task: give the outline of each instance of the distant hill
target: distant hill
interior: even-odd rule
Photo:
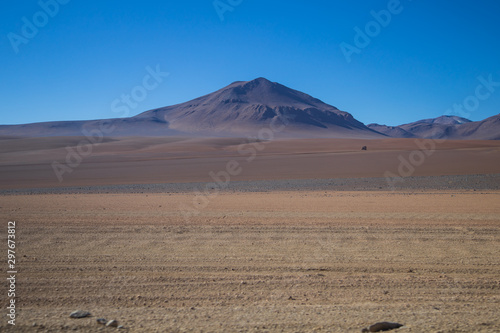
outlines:
[[[473,122],[464,118],[453,116],[443,116],[431,119],[426,119],[410,123],[397,126],[390,126],[375,124],[369,124],[368,127],[374,130],[394,138],[415,138],[438,139],[471,139],[494,140],[500,139],[500,114],[481,121]]]

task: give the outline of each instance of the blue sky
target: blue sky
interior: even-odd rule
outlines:
[[[110,118],[119,116],[111,106],[114,101],[141,85],[148,72],[145,68],[158,68],[170,74],[130,109],[130,116],[150,109],[184,102],[216,90],[232,82],[264,77],[309,94],[350,113],[365,124],[376,122],[395,125],[446,114],[456,104],[470,103],[463,115],[473,120],[479,120],[500,113],[500,86],[495,86],[489,91],[482,88],[480,100],[474,97],[481,82],[478,77],[500,83],[500,2],[491,0],[479,1],[407,0],[338,1],[301,1],[219,0],[219,13],[211,0],[175,1],[103,1],[59,0],[57,11],[53,0],[4,0],[0,14],[0,57],[1,125],[44,121]],[[340,45],[355,45],[355,26],[365,33],[367,26],[372,29],[348,62]],[[390,22],[377,23],[371,13],[390,12]],[[29,31],[26,22],[35,26],[38,32]],[[45,6],[53,15],[44,14],[43,4],[53,4]]]

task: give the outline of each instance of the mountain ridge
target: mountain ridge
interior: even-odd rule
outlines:
[[[368,124],[367,127],[393,138],[412,138],[435,139],[463,139],[486,140],[500,140],[500,114],[479,121],[472,121],[468,119],[460,117],[446,115],[435,118],[425,119],[410,123],[395,126],[391,126],[376,124]]]
[[[216,91],[179,104],[148,110],[131,117],[76,121],[60,121],[13,125],[0,125],[0,137],[89,136],[181,136],[224,137],[254,137],[262,131],[272,132],[272,138],[354,138],[367,139],[382,138],[473,139],[496,140],[500,139],[500,114],[478,122],[473,122],[465,118],[447,115],[396,126],[373,124],[366,125],[359,121],[352,115],[305,93],[261,77],[250,81],[236,81]]]

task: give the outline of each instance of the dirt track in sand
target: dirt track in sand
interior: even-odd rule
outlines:
[[[1,231],[2,239],[6,239],[6,222],[16,219],[18,240],[18,318],[16,330],[7,327],[5,319],[0,324],[1,331],[115,331],[96,325],[95,318],[116,319],[131,332],[229,332],[235,331],[272,332],[360,332],[361,328],[378,321],[396,321],[406,325],[399,332],[500,332],[500,199],[500,191],[456,191],[386,192],[350,192],[316,191],[222,193],[211,199],[205,208],[202,202],[194,210],[193,193],[157,194],[77,194],[0,196],[0,216],[5,224]],[[68,319],[69,312],[77,309],[89,310],[95,317],[79,320]],[[188,206],[193,214],[186,220],[180,205]]]

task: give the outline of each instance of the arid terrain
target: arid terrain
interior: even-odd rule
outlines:
[[[239,172],[230,177],[230,182],[239,181],[382,177],[389,171],[395,176],[485,175],[500,174],[500,141],[481,141],[451,140],[438,142],[434,140],[398,139],[365,140],[361,139],[297,139],[293,140],[259,141],[240,138],[183,138],[179,137],[147,138],[126,137],[122,138],[106,138],[91,146],[87,137],[49,137],[42,138],[8,139],[0,140],[0,189],[83,186],[201,182],[214,182],[211,173],[218,174],[227,170],[228,162],[235,161]],[[391,189],[388,183],[384,182],[383,188]],[[360,149],[367,145],[366,152]],[[215,177],[223,181],[225,177]]]
[[[96,318],[116,319],[130,332],[359,332],[362,328],[379,321],[395,321],[405,325],[398,332],[500,332],[500,222],[500,191],[448,191],[375,192],[315,191],[223,192],[213,196],[194,213],[185,215],[184,208],[193,204],[194,193],[90,194],[7,195],[0,198],[2,220],[16,220],[18,241],[18,319],[15,331],[3,321],[0,330],[13,332],[112,331],[117,329],[98,326]],[[70,319],[68,313],[78,309],[92,312],[91,318]]]
[[[382,320],[405,324],[399,332],[500,332],[500,141],[425,141],[425,150],[413,139],[351,140],[329,139],[289,140],[266,142],[239,139],[133,138],[105,139],[58,181],[50,164],[54,161],[65,164],[69,146],[75,150],[83,138],[4,139],[0,141],[0,218],[5,226],[0,230],[4,251],[7,245],[7,221],[16,221],[17,316],[15,329],[4,320],[0,324],[0,332],[114,331],[118,329],[97,325],[96,318],[116,319],[129,332],[360,332],[363,328]],[[400,168],[403,160],[415,162],[419,152],[426,157],[411,169]],[[93,316],[74,320],[68,315],[75,310],[89,311]],[[384,176],[386,170],[404,177],[392,186]],[[237,166],[242,169],[226,178],[223,173],[235,170]]]

